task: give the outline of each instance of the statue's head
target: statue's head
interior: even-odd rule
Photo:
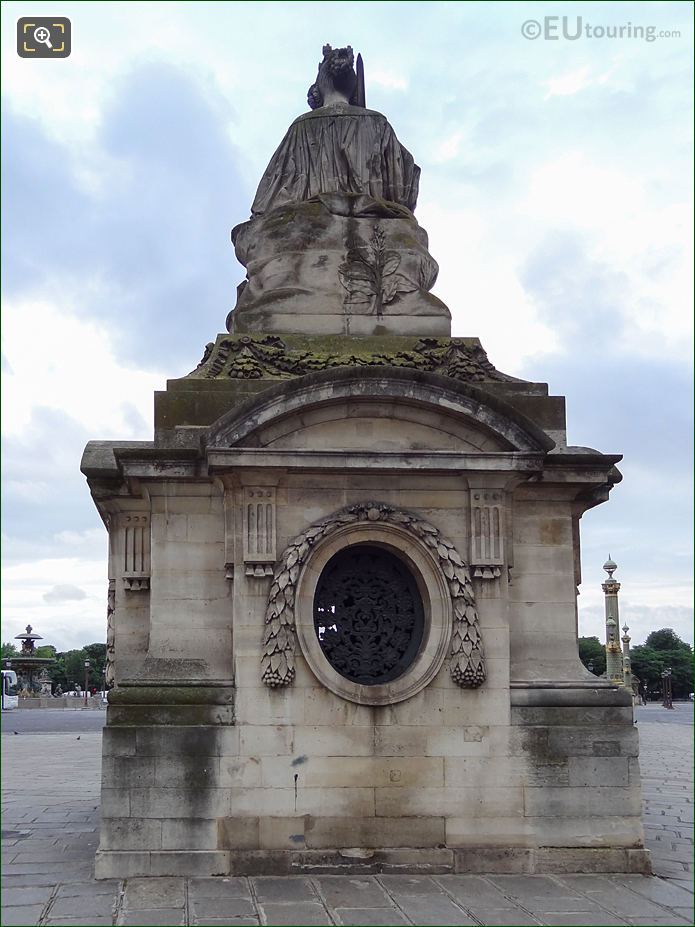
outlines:
[[[328,44],[323,47],[323,59],[319,65],[317,78],[315,82],[309,89],[307,100],[310,107],[314,109],[321,107],[326,100],[352,102],[357,86],[357,77],[354,67],[354,57],[353,50],[350,46],[334,49]]]

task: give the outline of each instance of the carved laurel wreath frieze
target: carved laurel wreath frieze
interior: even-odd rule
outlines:
[[[450,652],[450,672],[455,684],[465,688],[479,687],[486,679],[485,662],[476,606],[469,569],[450,541],[443,537],[436,527],[412,514],[381,503],[368,502],[349,506],[310,527],[287,546],[275,570],[266,608],[261,667],[263,683],[273,688],[290,685],[295,677],[296,627],[295,620],[296,584],[302,567],[316,544],[340,528],[358,522],[391,523],[407,530],[428,547],[436,559],[446,579],[452,603],[453,625]]]

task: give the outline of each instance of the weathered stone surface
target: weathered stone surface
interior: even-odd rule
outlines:
[[[232,334],[259,332],[322,334],[449,336],[451,315],[444,304],[428,292],[436,279],[438,268],[427,249],[427,236],[407,208],[371,201],[361,196],[335,194],[331,197],[321,196],[307,202],[287,204],[234,229],[233,237],[237,258],[247,269],[247,278],[227,325]]]
[[[346,66],[345,74],[355,80],[351,49],[334,50],[327,46],[327,54],[308,98],[315,110],[296,119],[267,166],[254,200],[251,221],[235,228],[232,235],[238,260],[247,268],[247,278],[228,324],[230,331],[358,332],[363,333],[411,330],[420,334],[448,334],[450,315],[444,304],[427,294],[436,277],[437,266],[427,253],[427,237],[411,216],[417,200],[419,169],[382,114],[351,104],[350,94],[333,85],[336,62]]]
[[[437,271],[414,215],[415,168],[407,158],[389,176],[354,160],[374,155],[386,165],[399,145],[376,114],[342,107],[325,84],[317,88],[326,112],[300,120],[271,163],[249,222],[235,230],[235,246],[249,274],[233,315],[234,332],[217,337],[192,375],[173,382],[157,400],[155,441],[89,445],[81,465],[110,534],[109,595],[114,678],[104,741],[102,838],[96,872],[103,877],[317,873],[437,872],[642,871],[648,867],[639,814],[638,736],[626,698],[589,675],[578,659],[576,639],[577,522],[620,479],[617,456],[566,446],[563,398],[548,396],[546,385],[513,380],[493,368],[476,339],[449,338],[449,311],[428,293]],[[389,550],[412,575],[423,605],[422,644],[403,673],[375,688],[341,674],[326,658],[317,636],[315,593],[329,559],[355,543]],[[286,156],[300,138],[324,131],[327,148],[302,179]],[[348,185],[330,148],[349,125],[367,147],[345,149],[356,166]],[[295,903],[271,900],[278,918],[319,918],[325,913],[314,895]],[[450,922],[469,922],[457,900],[448,900],[435,916]],[[328,189],[314,188],[323,171]]]

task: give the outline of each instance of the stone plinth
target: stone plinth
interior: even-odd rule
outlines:
[[[237,303],[227,322],[230,333],[239,334],[265,332],[316,335],[391,335],[450,336],[450,314],[447,306],[429,292],[437,278],[438,266],[429,253],[427,235],[408,208],[362,195],[324,194],[307,201],[285,205],[234,228],[233,235],[236,257],[247,270],[247,281],[240,287]]]
[[[642,833],[637,738],[628,694],[586,672],[577,654],[576,587],[579,580],[578,524],[583,512],[607,498],[620,457],[565,445],[564,401],[542,385],[515,380],[493,369],[476,339],[322,338],[273,334],[220,335],[192,375],[171,382],[156,402],[155,442],[88,444],[81,466],[109,528],[116,687],[110,695],[104,742],[102,833],[96,871],[100,877],[298,872],[648,871]],[[422,598],[425,631],[416,657],[397,680],[374,687],[344,680],[326,658],[313,624],[316,585],[332,557],[362,543],[392,553],[409,569]],[[134,586],[129,541],[137,530],[141,554]]]

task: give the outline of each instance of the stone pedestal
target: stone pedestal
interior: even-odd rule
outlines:
[[[154,442],[88,444],[81,466],[109,532],[108,678],[113,680],[104,739],[102,832],[96,867],[98,877],[320,872],[649,871],[642,833],[637,741],[627,692],[586,672],[578,658],[576,592],[580,580],[579,519],[619,481],[618,456],[566,445],[564,398],[495,370],[476,338],[450,338],[450,310],[430,293],[438,269],[414,215],[420,170],[383,115],[365,108],[364,74],[351,49],[327,46],[307,98],[313,111],[295,119],[262,176],[249,220],[232,232],[236,253],[247,272],[224,334],[208,345],[197,369],[156,395]]]
[[[637,737],[627,693],[585,671],[577,655],[576,586],[579,580],[578,522],[583,512],[608,497],[619,457],[565,444],[564,399],[548,395],[546,385],[515,380],[495,370],[476,339],[260,334],[218,336],[195,371],[156,396],[155,442],[88,444],[81,466],[109,529],[114,689],[110,694],[104,741],[102,830],[97,876],[325,872],[649,871],[642,835]],[[364,685],[343,677],[326,658],[315,625],[315,591],[330,559],[356,544],[391,553],[409,571],[422,599],[424,628],[415,656],[398,677],[383,685]]]
[[[235,334],[266,332],[315,335],[417,335],[446,336],[451,332],[449,308],[429,292],[437,278],[438,266],[429,253],[427,235],[408,208],[363,195],[331,193],[283,206],[236,227],[232,234],[237,258],[247,270],[247,279],[239,289],[237,304],[228,319],[228,330]]]

